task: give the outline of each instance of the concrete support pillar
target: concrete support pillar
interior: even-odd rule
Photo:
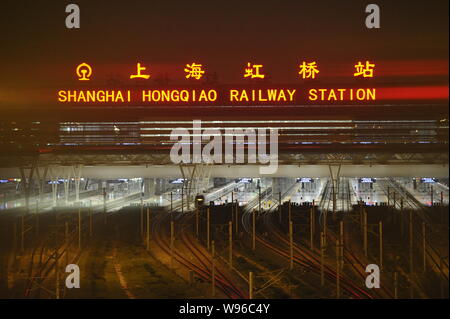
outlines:
[[[35,161],[30,168],[28,168],[20,167],[21,181],[22,190],[24,194],[25,199],[25,203],[27,214],[29,211],[29,204],[31,192],[33,184],[33,176],[37,167],[37,163]]]
[[[75,199],[76,202],[79,202],[80,198],[79,193],[80,195],[80,189],[81,175],[82,165],[75,165],[73,168],[74,173],[75,191],[76,198]]]
[[[330,176],[332,184],[332,190],[331,194],[332,198],[332,205],[333,213],[335,213],[337,209],[337,200],[336,200],[338,192],[339,186],[339,181],[341,165],[329,165]]]
[[[147,197],[155,195],[160,195],[164,193],[166,189],[166,180],[164,179],[159,178],[156,178],[152,179],[145,179],[144,194],[145,197]],[[152,191],[151,186],[153,186],[153,190]],[[151,180],[153,180],[153,184],[152,182]],[[153,193],[153,194],[150,193],[154,192]]]
[[[164,180],[162,179],[146,178],[144,180],[144,198],[147,199],[151,198],[152,197],[156,194],[157,184],[160,186],[161,183],[164,183]],[[161,187],[158,187],[159,188],[159,192],[157,193],[163,193],[163,191],[161,191]]]
[[[78,202],[79,202],[80,198],[80,180],[81,179],[77,178],[75,180],[75,194],[76,196],[75,201]]]
[[[52,194],[53,206],[56,206],[57,204],[57,194],[58,178],[52,178],[51,180],[52,190]]]
[[[64,182],[64,189],[65,203],[68,204],[69,200],[69,191],[70,183],[70,179],[66,179],[65,177],[63,184]]]
[[[278,200],[279,194],[281,191],[282,193],[281,187],[280,178],[272,178],[272,198]]]
[[[46,165],[42,170],[38,167],[36,171],[38,179],[38,184],[39,198],[38,196],[39,201],[42,201],[44,192],[46,178],[47,176],[48,168]]]

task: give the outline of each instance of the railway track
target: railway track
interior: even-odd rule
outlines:
[[[200,243],[189,234],[188,228],[192,223],[192,219],[196,216],[191,212],[183,214],[179,212],[182,204],[180,200],[173,208],[172,212],[160,214],[152,224],[151,229],[155,242],[165,255],[170,257],[172,255],[174,259],[185,268],[194,272],[196,276],[205,282],[212,282],[212,256]],[[223,292],[228,298],[235,299],[243,299],[248,297],[231,279],[229,275],[225,274],[219,267],[215,267],[215,286]],[[194,258],[191,261],[182,251],[181,246],[177,249],[173,248],[171,253],[170,239],[165,231],[164,225],[169,224],[172,217],[178,228],[177,234],[181,234],[179,244]],[[205,196],[208,200],[214,200],[233,191],[240,184],[233,182],[218,190],[214,190]]]
[[[288,258],[290,257],[289,248],[289,240],[279,229],[275,227],[272,219],[273,213],[278,205],[278,204],[261,214],[264,220],[264,224],[269,233],[277,239],[277,241],[270,241],[256,234],[256,241],[273,251],[279,255]],[[297,264],[310,270],[317,275],[320,275],[320,257],[317,251],[312,251],[300,244],[294,243],[294,262]],[[386,296],[392,297],[388,290],[381,293],[369,293],[359,287],[350,279],[340,275],[343,288],[348,294],[354,298],[370,298]],[[362,267],[362,263],[354,254],[349,251],[344,249],[344,260],[352,269],[359,279],[365,281],[366,275]],[[255,207],[258,198],[245,207],[242,217],[242,223],[245,230],[248,234],[251,234],[251,213]],[[341,205],[350,209],[350,186],[347,178],[341,185],[341,193],[339,197],[346,202]],[[324,277],[329,281],[336,282],[337,273],[332,267],[325,265]],[[331,193],[331,187],[328,182],[324,188],[322,195]],[[283,194],[283,198],[293,190],[290,188]],[[335,235],[332,230],[328,230],[332,240]],[[322,204],[324,198],[327,196],[322,196]],[[361,269],[356,266],[361,264]],[[275,242],[282,243],[277,245]],[[262,200],[266,200],[265,196]],[[328,205],[330,201],[328,198]]]
[[[194,260],[190,260],[182,253],[180,249],[171,249],[169,240],[166,233],[162,231],[164,227],[169,221],[169,214],[161,214],[151,226],[153,237],[159,248],[169,257],[172,255],[174,259],[185,268],[194,272],[196,276],[206,282],[212,282],[212,256],[204,251],[202,247],[187,234],[187,225],[193,217],[192,214],[186,214],[182,216],[178,214],[174,216],[177,224],[181,224],[181,228],[177,233],[181,234],[180,239],[180,244],[184,246],[190,253]],[[215,267],[215,286],[219,289],[228,297],[232,299],[242,299],[247,297],[232,281],[226,274],[219,269]]]
[[[393,190],[397,193],[398,199],[395,203],[396,208],[400,209],[400,200],[403,200],[403,205],[415,211],[414,215],[419,217],[419,221],[426,224],[429,229],[433,229],[435,222],[434,224],[429,215],[429,209],[422,204],[411,194],[397,182],[391,178],[383,181],[380,185],[383,191],[386,195]],[[447,282],[449,279],[449,268],[448,259],[443,258],[437,249],[433,246],[429,240],[426,243],[426,254],[428,259],[435,270],[439,269]],[[413,247],[422,247],[423,243],[423,236],[421,231],[413,231]],[[413,229],[420,229],[419,225],[413,220]]]
[[[181,201],[174,206],[174,211],[170,213],[162,213],[153,218],[150,227],[154,242],[166,256],[172,256],[179,265],[193,272],[201,281],[212,283],[212,255],[191,234],[190,229],[195,214],[188,212],[183,214],[177,211],[183,205]],[[65,241],[57,247],[52,246],[57,234],[51,233],[35,246],[31,254],[28,269],[28,278],[24,294],[25,298],[34,298],[42,295],[53,296],[53,291],[47,288],[55,272],[55,257],[60,259],[69,248]],[[347,275],[340,272],[339,276],[342,290],[347,297],[359,299],[388,298],[394,298],[388,286],[378,290],[367,291],[355,282],[365,282],[366,275],[363,260],[351,251],[348,247],[344,247],[344,264],[348,265]],[[259,214],[264,228],[269,234],[270,240],[256,232],[256,242],[284,258],[290,258],[289,245],[289,240],[277,224],[274,212],[280,203],[275,201],[274,205],[267,210]],[[310,271],[315,278],[319,278],[321,269],[320,258],[320,253],[317,248],[312,250],[302,241],[293,243],[294,255],[293,259],[295,264]],[[242,291],[228,273],[215,266],[215,286],[227,297],[233,299],[240,299],[249,297],[246,293]],[[261,197],[252,199],[244,208],[241,217],[241,222],[244,229],[248,234],[252,233],[251,217],[254,209],[262,203],[271,199],[272,195],[272,188],[266,188],[261,193]],[[398,200],[403,199],[408,208],[416,207],[421,210],[420,218],[427,215],[427,209],[412,199],[410,194],[394,181],[387,180],[378,184],[387,193],[387,186],[398,193]],[[337,192],[341,207],[350,210],[351,204],[351,190],[348,180],[343,179],[338,188]],[[332,201],[332,190],[329,180],[323,190],[319,206],[327,212]],[[176,222],[178,236],[177,247],[171,251],[170,238],[166,230],[171,218]],[[324,263],[324,278],[334,286],[338,275],[333,265]],[[427,257],[434,266],[439,266],[438,251],[428,242],[426,248]],[[327,241],[334,242],[338,239],[338,235],[331,226],[327,233]],[[103,217],[104,207],[101,205],[92,209],[97,220]],[[417,248],[422,243],[421,232],[414,232],[414,244]],[[108,210],[113,209],[123,204],[123,198],[106,206]],[[68,243],[73,242],[77,235],[76,227],[70,232]],[[229,188],[231,192],[235,188],[226,186],[224,191],[217,191],[216,195],[208,197],[223,196]],[[295,188],[295,184],[281,195],[283,199],[288,196]],[[448,280],[448,263],[443,263],[445,279]],[[73,263],[80,257],[81,251],[73,257]],[[82,230],[89,226],[83,219]],[[52,248],[56,253],[45,254]],[[106,216],[111,216],[117,212],[108,212]]]
[[[39,244],[35,245],[32,251],[28,267],[27,281],[24,293],[24,298],[39,298],[43,292],[48,296],[55,297],[57,292],[47,288],[45,285],[54,277],[56,277],[55,266],[59,264],[59,260],[65,255],[70,248],[72,242],[76,240],[78,233],[77,229],[75,228],[68,234],[68,238],[64,238],[59,245],[57,243],[60,238],[58,230],[47,235]],[[68,263],[76,263],[81,255],[81,250],[77,250],[77,252]],[[85,230],[88,226],[86,222],[82,224],[82,230]],[[44,254],[48,251],[52,251],[52,253],[48,255]],[[56,242],[56,246],[51,244]],[[58,298],[62,296],[59,294]]]
[[[76,253],[68,263],[77,263],[81,255],[82,251],[75,248],[70,247],[72,242],[76,242],[78,238],[78,229],[75,227],[67,234],[68,238],[61,238],[62,231],[55,231],[50,233],[35,246],[32,251],[28,267],[28,277],[24,293],[24,297],[29,298],[38,297],[44,292],[49,296],[54,296],[55,292],[45,287],[48,281],[55,276],[55,271],[56,259],[60,260],[65,253],[70,249],[72,251],[76,250]],[[105,217],[109,217],[117,213],[117,211],[104,213],[103,205],[90,207],[90,213],[92,213],[92,222],[94,227],[100,222],[105,222]],[[81,233],[88,231],[90,221],[83,217],[81,225]],[[109,210],[121,205],[122,199],[111,202],[105,207]],[[78,224],[77,214],[73,213],[75,217],[69,219],[69,224]],[[55,246],[51,243],[56,243],[60,240],[61,244]],[[131,198],[135,198],[137,194],[130,194]],[[46,256],[45,253],[52,250],[52,253]],[[62,291],[65,292],[65,287]]]
[[[347,212],[352,210],[351,196],[351,192],[352,192],[348,178],[340,178],[336,191],[336,206],[334,209],[334,211],[348,211]],[[319,210],[322,212],[326,211],[328,212],[333,211],[333,188],[330,180],[327,180],[326,185],[325,185],[320,197],[321,199],[319,202]]]
[[[264,213],[263,216],[265,225],[270,232],[278,241],[270,241],[258,235],[255,237],[257,242],[263,245],[282,257],[288,258],[290,257],[289,248],[289,241],[280,231],[275,229],[271,220],[272,213]],[[294,242],[294,255],[293,259],[295,264],[299,265],[311,271],[316,275],[320,275],[320,257],[316,256],[306,248]],[[350,280],[344,276],[340,275],[343,290],[345,290],[348,294],[354,298],[362,299],[363,298],[373,298],[373,296],[360,288]],[[333,283],[336,283],[337,274],[335,270],[328,265],[324,265],[324,275],[327,280]],[[247,225],[247,228],[250,229],[250,218],[251,214],[247,214],[244,221]],[[277,242],[280,244],[275,244]]]

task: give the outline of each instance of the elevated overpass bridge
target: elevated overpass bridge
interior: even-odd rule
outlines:
[[[193,120],[201,120],[201,128],[218,130],[223,133],[232,128],[237,135],[247,133],[251,130],[278,129],[278,170],[270,176],[276,177],[291,176],[330,176],[334,168],[339,167],[340,176],[418,176],[437,177],[448,176],[448,103],[419,104],[345,105],[218,106],[160,107],[74,107],[56,111],[52,108],[40,108],[38,112],[27,112],[19,110],[2,110],[0,140],[3,151],[0,157],[0,178],[24,178],[34,170],[42,177],[44,171],[56,172],[77,171],[84,177],[101,178],[158,177],[186,177],[183,167],[191,172],[195,166],[207,166],[212,177],[260,177],[260,163],[248,164],[247,158],[241,163],[217,163],[210,165],[187,163],[175,166],[169,155],[175,141],[169,138],[173,129],[184,128],[193,133]],[[246,155],[251,144],[246,136],[242,145]],[[270,141],[268,137],[264,142],[268,153]]]

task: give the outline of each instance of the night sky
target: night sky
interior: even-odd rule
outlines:
[[[94,75],[91,84],[104,85],[113,79],[127,83],[130,74],[135,71],[137,61],[146,65],[152,76],[149,83],[164,75],[177,84],[185,84],[183,66],[194,61],[203,64],[207,72],[217,74],[220,84],[241,83],[244,65],[248,62],[262,63],[271,83],[299,84],[298,67],[301,61],[316,61],[320,67],[320,81],[334,83],[352,80],[353,65],[359,60],[370,60],[377,64],[376,82],[381,83],[426,83],[447,85],[448,69],[448,0],[418,1],[266,1],[97,1],[90,0],[56,1],[3,1],[0,6],[0,32],[1,36],[0,63],[0,105],[23,103],[26,97],[30,103],[43,92],[77,85],[74,70],[80,62],[87,62],[94,67]],[[81,12],[81,29],[65,29],[65,6],[70,3],[79,4]],[[365,5],[375,3],[381,7],[381,29],[367,29],[365,25]]]

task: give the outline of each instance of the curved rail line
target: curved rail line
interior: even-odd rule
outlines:
[[[212,278],[211,268],[205,260],[205,259],[211,263],[210,258],[200,251],[200,250],[187,236],[183,230],[182,233],[182,242],[192,254],[199,263],[195,263],[189,260],[181,253],[176,249],[173,250],[173,258],[179,263],[185,267],[195,272],[198,277],[207,282],[211,282]],[[215,281],[218,288],[222,290],[224,294],[233,299],[246,298],[246,295],[238,288],[234,285],[230,279],[223,274],[220,270],[216,268]],[[164,253],[169,256],[171,255],[170,246],[164,238],[165,234],[162,233],[163,225],[167,220],[168,216],[164,216],[160,215],[151,227],[156,243]]]

